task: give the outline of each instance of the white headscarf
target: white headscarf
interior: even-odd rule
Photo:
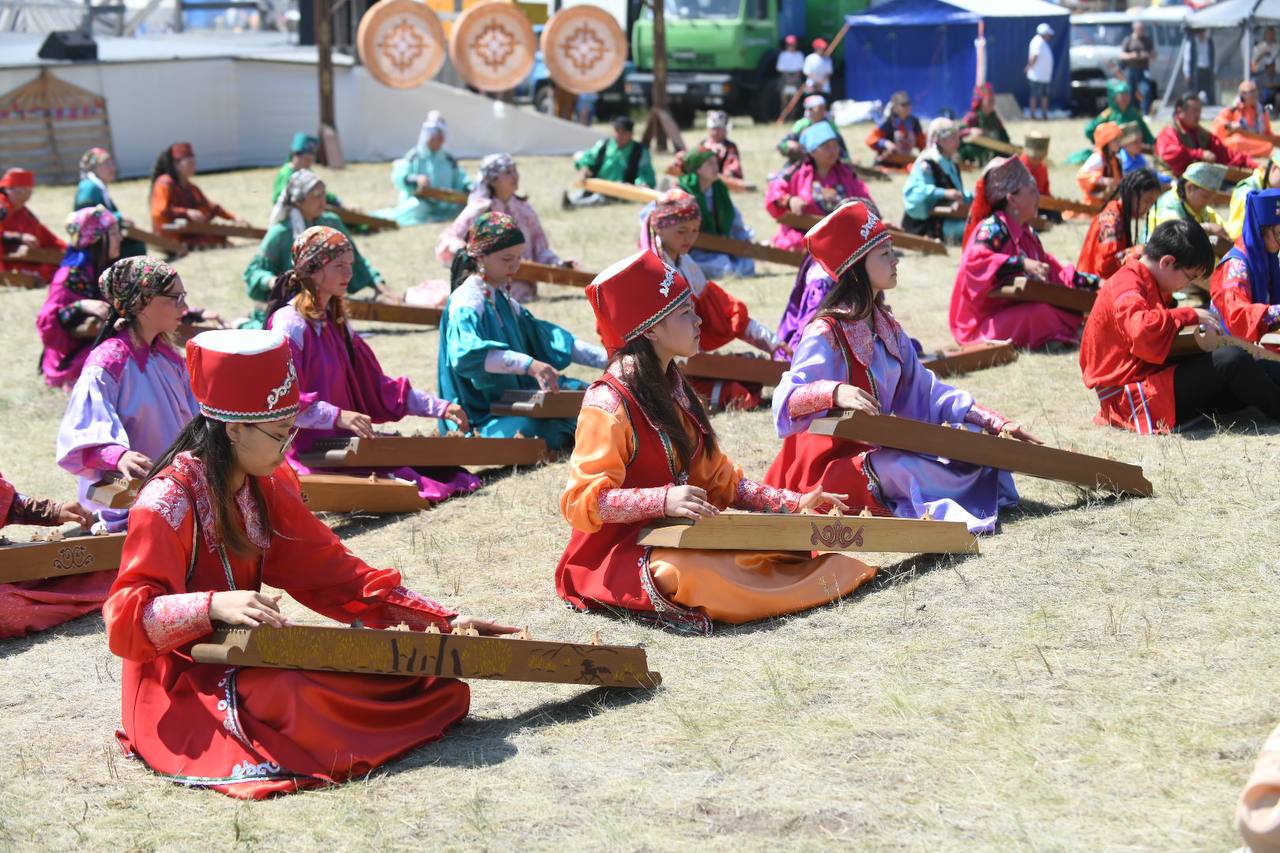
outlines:
[[[919,154],[922,159],[937,161],[945,158],[937,145],[939,138],[958,131],[958,127],[952,119],[945,117],[936,117],[928,124],[926,148]]]
[[[313,172],[306,169],[299,169],[291,175],[287,184],[273,208],[270,218],[270,225],[288,219],[294,239],[299,236],[307,229],[307,224],[297,206],[315,187],[324,182]]]
[[[428,143],[431,137],[438,134],[443,137],[447,131],[447,124],[438,110],[433,110],[428,113],[427,118],[421,126],[415,149],[406,156],[413,156],[414,151],[421,152],[428,152]]]

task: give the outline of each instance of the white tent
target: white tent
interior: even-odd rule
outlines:
[[[1239,27],[1246,24],[1255,25],[1262,23],[1280,23],[1280,0],[1218,0],[1220,1],[1188,16],[1186,23],[1192,28],[1201,29]]]

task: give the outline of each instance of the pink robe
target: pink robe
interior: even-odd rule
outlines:
[[[454,255],[465,246],[468,231],[478,216],[490,211],[506,213],[513,218],[525,237],[525,242],[522,258],[533,262],[557,266],[561,264],[561,258],[550,248],[548,239],[537,214],[527,200],[514,196],[505,202],[498,198],[476,191],[471,196],[466,207],[439,237],[436,247],[436,255],[439,261],[447,266],[452,263]],[[516,300],[523,303],[537,297],[537,283],[516,280],[511,282],[509,291]]]
[[[80,299],[103,299],[96,285],[96,273],[87,261],[82,268],[65,264],[59,267],[50,285],[45,301],[36,317],[36,325],[43,347],[40,366],[46,382],[50,387],[69,387],[75,383],[92,349],[92,340],[78,339],[59,321],[58,313]],[[88,277],[95,295],[80,294],[70,286],[68,280],[73,276],[82,280]]]
[[[769,214],[776,219],[791,211],[786,200],[793,195],[805,200],[804,215],[827,216],[841,201],[851,198],[860,198],[870,200],[870,193],[864,182],[857,177],[850,166],[842,161],[836,163],[824,177],[819,177],[811,157],[786,168],[768,185],[765,202]],[[778,231],[772,239],[772,245],[787,250],[802,250],[804,232],[786,225],[780,225]],[[836,205],[829,208],[814,200],[816,188],[835,188],[839,198]]]
[[[1011,221],[1004,212],[998,212],[979,223],[964,251],[955,281],[950,306],[949,323],[955,340],[961,345],[990,340],[1013,340],[1018,347],[1033,348],[1054,341],[1078,343],[1083,320],[1081,315],[1041,303],[1017,302],[993,298],[989,295],[995,287],[1023,274],[1023,257],[1044,262],[1050,267],[1049,282],[1069,287],[1075,286],[1076,275],[1074,266],[1061,264],[1046,252],[1034,230]]]

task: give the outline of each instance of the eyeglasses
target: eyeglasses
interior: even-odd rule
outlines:
[[[277,436],[257,425],[250,423],[248,425],[272,439],[280,442],[279,452],[283,454],[293,442],[301,429],[297,427],[292,428],[284,439],[281,439]]]
[[[174,300],[177,304],[186,305],[187,291],[183,291],[176,294],[166,293],[162,293],[157,295]]]

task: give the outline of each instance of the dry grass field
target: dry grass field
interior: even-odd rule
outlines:
[[[119,671],[97,615],[0,648],[0,848],[587,849],[905,849],[1228,849],[1237,845],[1231,813],[1257,749],[1276,721],[1280,665],[1273,646],[1280,623],[1277,429],[1241,424],[1172,437],[1139,437],[1092,425],[1097,400],[1082,386],[1075,354],[1025,354],[1015,364],[953,380],[1051,442],[1142,464],[1157,493],[1153,499],[1104,500],[1059,484],[1018,478],[1024,501],[973,558],[883,558],[881,578],[855,596],[813,612],[691,639],[562,607],[551,578],[569,530],[557,512],[564,463],[494,480],[474,495],[413,516],[329,518],[355,552],[374,564],[399,566],[410,585],[459,609],[529,626],[536,637],[643,643],[665,685],[645,696],[509,683],[474,683],[471,717],[446,737],[351,785],[253,804],[171,785],[121,757],[113,735],[119,719]],[[0,469],[26,492],[70,496],[74,483],[54,463],[54,438],[65,400],[39,381],[34,323],[40,292],[0,292]],[[558,195],[573,171],[563,158],[522,158],[523,181],[558,252],[596,270],[634,249],[638,208],[632,204],[562,213]],[[905,257],[892,303],[908,330],[931,348],[950,343],[945,314],[959,252],[940,258]],[[232,316],[245,312],[241,274],[254,249],[247,244],[178,261],[193,302]],[[360,238],[360,247],[398,289],[444,273],[433,257],[437,225]],[[428,328],[370,326],[366,330],[386,369],[434,390],[438,333]],[[716,416],[725,449],[750,472],[761,477],[779,445],[766,412]],[[272,169],[203,176],[204,191],[241,216],[265,225]],[[324,174],[341,198],[369,210],[392,203],[387,164],[363,164]],[[765,267],[763,276],[727,284],[766,324],[775,325],[793,281],[791,271]],[[580,291],[547,286],[534,312],[587,336],[595,325]],[[776,164],[774,127],[737,129],[750,179],[761,184]],[[33,205],[47,223],[59,223],[70,205],[70,187],[41,187]],[[124,213],[145,221],[147,182],[130,180],[112,188]],[[1046,235],[1049,251],[1074,261],[1085,226],[1068,223]],[[1082,144],[1081,122],[1053,123],[1053,160]],[[735,197],[759,236],[772,233],[760,193]],[[900,178],[870,188],[890,219],[901,215]],[[1076,196],[1072,171],[1059,165],[1051,173],[1058,194]],[[866,128],[845,131],[857,150]]]

